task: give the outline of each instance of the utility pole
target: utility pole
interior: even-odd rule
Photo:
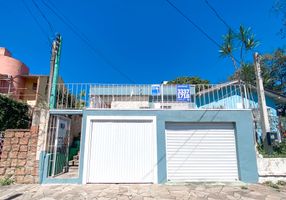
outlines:
[[[55,107],[56,100],[57,84],[58,82],[59,66],[61,51],[62,39],[63,38],[59,35],[58,34],[55,43],[56,41],[56,50],[54,66],[53,70],[53,74],[51,86],[51,91],[50,95],[49,108],[52,109]]]
[[[267,152],[270,153],[272,152],[272,148],[269,139],[270,141],[270,127],[267,109],[266,104],[264,89],[263,84],[263,80],[261,76],[260,58],[258,53],[255,53],[254,56],[254,65],[256,77],[256,83],[258,99],[258,108],[260,113],[260,117],[262,132],[262,138],[264,147]]]
[[[50,99],[51,93],[52,83],[54,71],[55,60],[56,56],[57,49],[57,45],[56,41],[53,41],[52,46],[52,50],[50,51],[52,51],[50,63],[50,73],[49,78],[48,89],[47,104],[48,105],[50,105]]]

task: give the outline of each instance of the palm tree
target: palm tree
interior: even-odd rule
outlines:
[[[223,35],[223,41],[221,46],[219,52],[222,57],[230,57],[237,73],[239,70],[245,63],[244,59],[245,55],[248,51],[252,50],[260,43],[255,39],[255,35],[252,33],[251,28],[246,28],[242,25],[240,25],[239,29],[236,33],[231,29],[228,30],[227,34]],[[237,49],[241,50],[240,51],[240,60],[237,60],[234,55],[234,54]]]
[[[228,34],[223,35],[223,44],[222,44],[220,49],[219,52],[222,57],[230,57],[232,61],[236,71],[237,69],[238,71],[238,67],[234,56],[233,53],[235,50],[234,42],[235,38],[235,34],[234,33],[230,28],[227,33]]]
[[[231,29],[228,30],[227,34],[223,36],[223,42],[220,48],[219,52],[222,57],[230,57],[232,61],[235,68],[235,74],[237,74],[239,83],[242,81],[241,80],[241,76],[242,66],[245,66],[244,57],[247,52],[255,48],[258,44],[258,43],[255,39],[254,34],[252,33],[250,28],[246,28],[242,25],[240,25],[239,29],[236,33]],[[237,49],[241,50],[240,51],[240,61],[235,58],[234,54]],[[244,95],[242,91],[241,85],[239,84],[239,89],[243,99]],[[243,106],[244,108],[244,101],[242,101]],[[243,69],[246,70],[247,68]]]
[[[243,53],[251,50],[255,48],[259,43],[255,38],[254,34],[251,32],[251,28],[246,28],[242,25],[240,25],[239,30],[237,36],[238,41],[240,46],[240,55],[241,65],[245,64],[244,63],[244,55]]]

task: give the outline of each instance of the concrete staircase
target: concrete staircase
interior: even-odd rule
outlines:
[[[73,159],[69,161],[69,168],[76,167],[80,166],[79,165],[79,159],[80,153],[78,150],[78,154],[74,156],[73,155]]]

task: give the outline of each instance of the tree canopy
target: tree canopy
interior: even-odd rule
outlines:
[[[258,46],[259,42],[256,40],[254,35],[250,27],[245,27],[241,24],[238,29],[239,30],[233,31],[235,30],[229,29],[228,31],[223,37],[222,43],[219,50],[220,56],[230,58],[236,71],[240,72],[239,68],[248,63],[245,60],[246,58],[253,49]]]
[[[282,94],[286,95],[286,57],[285,50],[280,48],[278,48],[275,52],[271,54],[267,54],[263,56],[263,63],[264,67],[269,69],[270,70],[269,77],[265,77],[265,79],[269,78],[269,82],[273,85],[271,85],[272,89]]]
[[[207,80],[201,79],[200,77],[194,76],[188,77],[190,76],[186,76],[182,77],[177,77],[176,79],[169,81],[168,80],[168,84],[208,84],[211,83]]]
[[[273,10],[280,15],[282,23],[282,25],[279,31],[279,35],[280,34],[282,38],[285,38],[286,34],[286,0],[275,0],[273,6]]]
[[[31,122],[31,118],[30,114],[29,107],[27,104],[21,103],[2,95],[0,95],[0,131],[4,131],[7,129],[24,129],[29,128],[30,122]]]
[[[286,54],[285,50],[279,48],[270,54],[266,54],[262,56],[261,63],[261,67],[264,86],[266,88],[277,92],[281,94],[286,95]],[[254,85],[256,84],[255,80],[256,80],[255,74],[254,67],[252,63],[247,63],[237,70],[236,71],[233,75],[228,78],[231,80],[237,80],[239,76],[244,82]]]

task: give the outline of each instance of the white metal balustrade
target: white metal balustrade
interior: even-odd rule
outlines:
[[[102,109],[244,109],[251,108],[252,97],[250,88],[243,84],[229,84],[187,85],[154,84],[150,85],[99,84],[77,83],[66,83],[64,84],[58,84],[57,87],[56,102],[55,109],[83,109],[87,108]]]

